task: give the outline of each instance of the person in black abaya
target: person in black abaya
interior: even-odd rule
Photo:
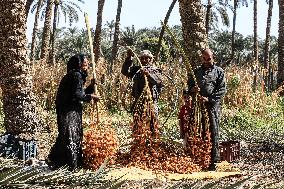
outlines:
[[[82,118],[82,102],[89,102],[93,99],[96,103],[99,99],[94,93],[94,88],[92,84],[85,89],[83,87],[86,80],[88,67],[88,61],[85,55],[79,54],[80,55],[75,55],[70,58],[67,64],[67,74],[63,77],[61,81],[57,92],[56,101],[56,109],[58,129],[58,135],[55,143],[51,150],[47,160],[48,165],[53,169],[55,169],[63,166],[67,166],[71,170],[75,170],[83,165],[82,142],[83,137]]]

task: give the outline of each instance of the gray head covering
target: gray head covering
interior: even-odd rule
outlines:
[[[152,53],[148,50],[142,50],[139,55],[139,57],[142,57],[147,56],[151,58],[153,58],[153,57]]]

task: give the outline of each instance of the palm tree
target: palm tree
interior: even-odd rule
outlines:
[[[52,12],[53,7],[54,3],[54,0],[47,0],[47,4],[45,14],[45,18],[43,32],[42,40],[41,53],[40,58],[46,60],[47,60],[49,51],[50,38],[51,30]]]
[[[283,85],[284,77],[284,0],[278,0],[279,8],[279,24],[278,41],[278,69],[277,80],[277,84],[279,87],[282,83]]]
[[[51,48],[49,60],[51,64],[54,64],[55,58],[54,50],[55,51],[54,47],[55,43],[55,37],[53,36],[57,35],[55,33],[57,29],[57,20],[59,23],[59,16],[61,12],[62,12],[65,18],[65,23],[68,17],[69,21],[69,24],[72,25],[73,21],[78,22],[79,18],[78,13],[76,9],[77,8],[80,12],[82,12],[81,8],[78,5],[71,1],[59,0],[55,0],[54,3],[54,10],[53,27],[53,31],[51,35]],[[84,1],[80,0],[78,0],[79,2],[84,3]],[[76,8],[74,8],[75,6]]]
[[[258,62],[258,47],[257,32],[257,0],[254,0],[254,6],[253,10],[254,16],[254,60],[257,64]]]
[[[29,11],[32,4],[34,0],[27,0],[26,3],[25,8],[26,14],[25,12],[26,15],[26,19],[28,17]]]
[[[122,0],[118,0],[117,12],[116,17],[115,25],[114,38],[112,48],[112,55],[111,62],[110,66],[109,73],[112,73],[112,69],[115,58],[116,60],[118,49],[118,45],[120,29],[120,18],[122,6]]]
[[[269,0],[268,3],[269,4],[268,11],[267,19],[266,34],[265,42],[264,53],[264,67],[268,72],[267,76],[265,78],[265,83],[269,90],[270,88],[271,90],[270,86],[270,79],[271,68],[269,59],[270,45],[270,40],[271,22],[272,14],[273,4],[273,0]]]
[[[39,121],[36,112],[36,105],[34,96],[32,90],[33,85],[31,73],[31,65],[27,58],[26,43],[26,15],[25,6],[26,0],[15,0],[11,1],[2,1],[0,8],[0,22],[2,25],[0,32],[0,55],[1,59],[0,70],[0,83],[2,91],[2,97],[4,116],[4,125],[7,132],[14,134],[19,134],[25,132],[34,132],[40,128],[38,122]]]
[[[231,40],[231,58],[232,62],[234,60],[235,52],[235,35],[236,29],[235,31],[236,26],[236,22],[237,10],[238,0],[234,0],[233,7],[233,26]]]
[[[155,61],[158,61],[159,60],[159,56],[162,43],[163,35],[164,37],[165,28],[163,25],[159,36],[157,51],[155,53]],[[168,10],[164,19],[164,24],[167,24],[171,13],[177,1],[178,0],[173,0]]]
[[[115,24],[116,24],[113,19],[112,21],[111,19],[110,23],[108,20],[105,25],[106,25],[109,30],[108,29],[109,35],[109,41],[111,41],[112,40],[113,30],[115,28]],[[121,3],[122,5],[122,2]],[[121,10],[120,11],[121,13]],[[117,20],[117,17],[116,18]]]
[[[207,37],[209,32],[209,31],[213,29],[218,29],[218,25],[220,18],[222,23],[222,24],[227,27],[231,26],[230,25],[230,21],[227,12],[228,3],[224,3],[223,1],[219,0],[218,1],[218,3],[212,3],[212,0],[208,0],[207,2],[206,9],[205,24]]]
[[[97,17],[97,22],[95,32],[94,40],[93,44],[94,42],[93,49],[94,47],[95,63],[96,61],[96,64],[99,59],[100,55],[101,39],[101,35],[102,21],[102,17],[103,9],[105,1],[106,0],[98,0],[98,4]]]
[[[206,33],[208,37],[209,29],[209,25],[211,13],[212,4],[212,0],[207,0],[206,11],[205,23]]]
[[[139,38],[139,34],[136,31],[134,25],[130,26],[132,27],[125,27],[125,30],[122,31],[122,35],[121,40],[122,44],[128,46],[135,46],[137,43]]]
[[[31,53],[30,58],[32,62],[34,60],[35,50],[36,38],[38,31],[38,23],[39,15],[43,2],[43,0],[38,0],[36,7],[36,11],[34,24],[32,36],[31,49]]]
[[[237,9],[240,3],[241,3],[244,5],[248,6],[247,0],[233,0],[233,27],[232,31],[231,44],[231,60],[234,60],[235,52],[235,37],[236,29],[235,31],[236,25],[236,19],[237,13]],[[228,0],[225,0],[226,5],[228,2]]]
[[[185,52],[188,56],[189,59],[192,66],[192,67],[196,67],[200,61],[200,56],[199,58],[200,51],[206,47],[207,45],[207,39],[205,27],[204,22],[204,14],[202,8],[201,0],[179,0],[179,7],[182,25],[183,36],[184,40]]]

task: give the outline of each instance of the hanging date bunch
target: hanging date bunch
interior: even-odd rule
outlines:
[[[123,154],[119,154],[118,158],[118,162],[124,165],[130,166],[134,166],[139,167],[145,169],[155,170],[163,172],[188,173],[199,171],[201,170],[200,166],[194,163],[194,161],[184,152],[182,148],[176,151],[177,147],[166,143],[160,140],[159,132],[159,128],[157,118],[155,111],[155,104],[154,104],[146,76],[144,75],[145,84],[143,90],[134,107],[133,114],[133,121],[131,125],[132,129],[132,141],[131,146],[129,152]]]
[[[185,173],[190,173],[194,172],[201,171],[201,167],[193,162],[195,161],[185,153],[184,154],[183,148],[179,149],[175,146],[166,143],[161,141],[159,136],[158,129],[158,123],[155,114],[153,110],[153,103],[149,91],[147,92],[148,89],[145,87],[141,95],[138,100],[134,109],[134,114],[132,126],[132,138],[133,140],[129,152],[124,154],[119,154],[119,158],[118,162],[130,166],[134,166],[142,168],[146,170],[148,169],[153,170],[164,172]]]
[[[91,169],[96,170],[100,167],[107,158],[110,158],[110,164],[114,163],[115,157],[115,155],[118,149],[118,142],[115,131],[114,130],[110,125],[106,125],[99,127],[95,125],[91,125],[89,129],[88,129],[84,132],[83,149],[84,165],[85,163],[86,167]]]
[[[196,95],[193,101],[193,113],[188,119],[186,131],[185,136],[186,134],[186,153],[191,156],[195,163],[199,165],[203,168],[208,168],[211,160],[211,155],[212,144],[210,135],[210,125],[208,111],[206,105],[198,100],[200,94],[196,94]],[[188,75],[191,75],[194,81],[195,85],[197,85],[197,81],[193,70],[188,58],[173,32],[169,28],[167,25],[161,22],[162,25],[173,40],[174,44],[180,52],[184,59]]]
[[[185,150],[188,155],[194,160],[194,163],[198,164],[203,169],[205,169],[209,167],[211,159],[211,150],[212,146],[211,139],[210,126],[209,117],[205,105],[197,99],[197,95],[194,99],[193,107],[193,112],[191,116],[187,117],[188,119],[186,123],[185,122],[186,128],[185,127],[186,144],[186,148]]]

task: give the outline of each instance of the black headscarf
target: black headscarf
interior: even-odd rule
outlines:
[[[81,66],[81,65],[86,57],[84,54],[79,54],[72,56],[69,60],[67,64],[67,72],[71,71],[72,70],[79,70]]]
[[[78,54],[73,56],[69,59],[69,60],[67,64],[67,73],[71,72],[69,71],[73,71],[75,70],[80,72],[82,76],[83,81],[86,82],[87,72],[80,70],[81,65],[84,61],[84,60],[86,57],[86,55],[82,54]]]

